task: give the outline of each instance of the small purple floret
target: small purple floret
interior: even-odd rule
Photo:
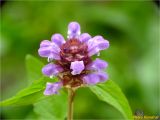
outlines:
[[[106,40],[102,38],[104,37],[100,36],[96,36],[94,37],[87,42],[89,55],[90,56],[97,54],[99,51],[106,49],[109,47],[109,42]]]
[[[57,94],[59,89],[62,87],[62,83],[60,82],[57,82],[53,83],[48,83],[46,84],[46,88],[44,92],[44,95],[48,95]]]
[[[51,41],[56,44],[56,45],[60,47],[61,45],[65,43],[65,41],[62,35],[60,34],[55,34],[51,37]]]
[[[49,64],[48,64],[42,68],[42,73],[45,75],[51,77],[49,76],[54,76],[59,75],[57,74],[63,71],[63,68],[61,66],[51,63]]]
[[[87,33],[84,33],[80,35],[79,40],[82,42],[87,43],[90,38],[91,40],[91,36]]]
[[[70,70],[71,68],[72,70],[71,74],[74,75],[80,74],[84,69],[85,66],[84,65],[83,61],[74,61],[76,62],[71,62]]]
[[[68,37],[69,39],[74,38],[78,38],[80,35],[80,25],[76,22],[71,22],[70,24],[69,22],[68,29]]]
[[[47,57],[48,59],[52,59],[53,61],[53,59],[57,60],[61,59],[60,58],[59,54],[60,50],[59,46],[55,44],[56,43],[46,40],[45,40],[41,42],[40,47],[38,51],[39,55],[42,57]]]
[[[85,83],[89,85],[93,85],[96,84],[100,82],[105,82],[108,78],[107,74],[101,71],[95,73],[89,74],[83,77],[84,84]]]
[[[96,60],[86,66],[86,69],[89,70],[102,70],[106,69],[108,65],[107,62],[106,62],[102,60],[97,58]]]

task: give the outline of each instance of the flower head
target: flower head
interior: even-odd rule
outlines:
[[[71,22],[68,26],[68,33],[67,40],[65,40],[63,36],[60,34],[55,34],[51,37],[51,41],[47,40],[43,40],[40,44],[40,48],[39,48],[38,52],[41,57],[46,57],[50,63],[43,67],[42,70],[43,74],[50,77],[56,76],[59,78],[59,82],[53,83],[47,83],[46,88],[44,92],[45,95],[49,95],[58,93],[58,91],[62,86],[76,88],[74,87],[79,87],[83,85],[92,85],[97,84],[97,83],[106,81],[108,78],[107,74],[104,71],[108,65],[106,62],[100,59],[92,60],[91,57],[92,56],[96,54],[99,54],[100,51],[105,49],[109,47],[109,42],[102,37],[103,36],[98,36],[92,37],[87,33],[85,33],[81,34],[80,25],[76,22]]]

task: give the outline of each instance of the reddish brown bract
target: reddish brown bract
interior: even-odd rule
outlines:
[[[72,40],[67,40],[67,42],[61,46],[61,50],[60,55],[62,59],[63,60],[67,62],[71,62],[84,60],[87,56],[88,58],[87,45],[84,43],[82,43],[76,39],[70,39]]]
[[[61,82],[65,85],[63,86],[68,85],[72,86],[70,87],[75,87],[79,86],[84,83],[83,82],[81,78],[81,75],[82,77],[85,73],[85,69],[81,74],[77,75],[72,75],[71,72],[70,66],[71,62],[78,61],[83,61],[85,65],[86,65],[91,62],[91,58],[88,56],[88,52],[87,50],[88,48],[86,44],[85,43],[81,43],[79,40],[75,39],[69,39],[71,40],[67,40],[67,42],[61,46],[61,49],[60,54],[61,60],[57,60],[56,63],[56,64],[61,65],[64,70],[64,71],[61,75],[60,77],[59,75],[60,79],[64,82]]]

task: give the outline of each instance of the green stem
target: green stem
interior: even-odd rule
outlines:
[[[67,120],[73,120],[73,102],[75,94],[75,90],[71,89],[73,88],[68,88],[68,115]]]

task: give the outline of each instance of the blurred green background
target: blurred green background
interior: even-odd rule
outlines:
[[[59,1],[34,1],[12,1],[3,2],[1,9],[1,37],[0,41],[1,71],[1,101],[12,96],[27,85],[27,78],[25,64],[25,58],[26,54],[31,54],[37,57],[42,61],[47,64],[46,60],[39,57],[37,52],[40,42],[45,39],[50,40],[52,34],[57,33],[62,33],[66,39],[67,33],[67,26],[70,21],[77,21],[80,23],[82,32],[89,32],[92,36],[99,35],[103,35],[110,43],[109,49],[101,52],[100,58],[105,60],[110,64],[107,70],[110,79],[114,81],[119,85],[126,96],[132,108],[133,114],[138,111],[143,111],[145,115],[160,115],[160,104],[158,103],[159,97],[159,63],[158,65],[159,56],[158,52],[159,48],[160,32],[159,15],[159,7],[152,1],[110,1],[103,1],[99,2],[93,1]],[[77,94],[75,101],[74,118],[81,119],[97,119],[122,118],[121,114],[116,109],[105,103],[100,101],[86,88],[82,88],[77,91]],[[17,107],[6,107],[1,109],[1,119],[26,119],[35,118],[32,105]]]

